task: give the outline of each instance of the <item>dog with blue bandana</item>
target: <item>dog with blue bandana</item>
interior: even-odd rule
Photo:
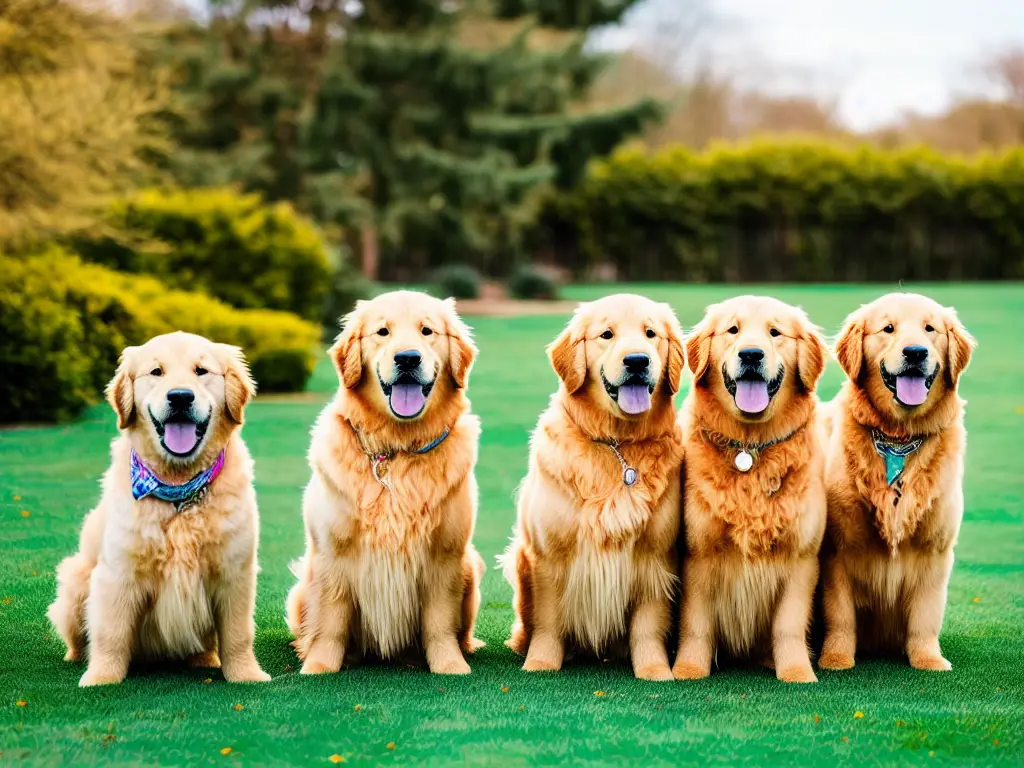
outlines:
[[[976,343],[953,311],[922,295],[897,293],[886,295],[850,314],[838,337],[834,353],[849,378],[830,405],[832,426],[826,469],[828,524],[822,552],[822,602],[826,633],[819,666],[835,670],[852,668],[858,652],[904,651],[914,669],[938,671],[952,669],[938,643],[964,503],[962,486],[966,443],[964,404],[957,391]]]
[[[240,435],[244,408],[256,390],[240,349],[187,333],[178,332],[156,337],[142,346],[125,348],[118,371],[108,387],[108,399],[117,416],[120,433],[111,444],[111,464],[103,479],[100,502],[84,519],[78,552],[59,563],[57,596],[47,614],[67,648],[66,661],[88,660],[81,687],[114,683],[124,680],[131,661],[181,660],[192,666],[219,667],[230,682],[257,682],[271,679],[261,669],[253,652],[258,530],[258,515],[250,455]]]

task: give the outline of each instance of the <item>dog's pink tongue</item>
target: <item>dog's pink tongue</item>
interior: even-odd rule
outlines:
[[[195,447],[198,441],[196,425],[190,422],[167,422],[164,427],[164,443],[169,450],[177,454],[186,454],[191,452]]]
[[[639,414],[645,412],[650,409],[651,403],[650,391],[646,384],[636,383],[631,383],[620,386],[618,396],[618,403],[623,412],[630,414]]]
[[[736,391],[734,399],[738,408],[745,413],[760,413],[768,407],[769,401],[767,382],[760,380],[746,380],[742,379],[736,381]]]
[[[925,378],[922,376],[908,375],[898,375],[896,379],[896,391],[897,397],[902,404],[909,406],[916,406],[922,404],[927,398],[928,390],[925,384]]]
[[[390,398],[390,404],[392,409],[398,416],[407,418],[417,415],[423,408],[425,401],[421,385],[417,384],[396,383],[393,386]]]

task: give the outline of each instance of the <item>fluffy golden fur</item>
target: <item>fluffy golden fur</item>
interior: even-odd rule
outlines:
[[[751,656],[775,668],[779,679],[789,682],[815,682],[806,641],[818,571],[818,551],[825,530],[824,429],[818,416],[815,388],[825,363],[826,347],[802,311],[771,298],[743,296],[709,307],[702,321],[687,338],[687,358],[695,380],[680,412],[686,451],[683,499],[684,530],[683,585],[679,648],[672,673],[679,679],[705,678],[720,647],[733,656]],[[767,407],[754,414],[739,410],[740,379],[763,377]],[[756,446],[778,441],[757,453],[747,473],[736,468],[737,445]],[[739,352],[756,349],[764,354],[748,372]]]
[[[464,392],[476,350],[451,301],[441,301],[419,293],[400,290],[357,305],[330,353],[342,385],[315,425],[308,457],[312,472],[303,500],[307,552],[292,568],[299,579],[287,598],[287,618],[305,674],[335,672],[367,652],[385,659],[413,650],[424,652],[431,672],[462,675],[471,672],[464,656],[483,644],[472,637],[484,564],[471,543],[476,514],[477,491],[474,473],[480,428]],[[405,380],[428,392],[421,411],[411,415],[409,402],[396,400]],[[416,366],[399,368],[402,353],[418,355]],[[427,453],[415,453],[449,431],[448,437]],[[373,468],[378,456],[390,457],[378,463],[378,474],[391,488],[376,479]],[[415,392],[414,409],[422,396]]]
[[[504,571],[515,592],[515,620],[508,646],[526,656],[525,671],[555,671],[562,667],[567,645],[599,653],[627,637],[635,676],[653,680],[672,679],[665,644],[670,625],[670,603],[676,580],[675,548],[679,524],[679,469],[682,458],[681,436],[672,405],[685,362],[678,321],[669,307],[638,296],[615,295],[579,307],[569,325],[547,350],[561,383],[532,435],[529,471],[521,487],[514,537],[504,557]],[[644,384],[633,384],[625,359],[632,354],[648,356]],[[608,443],[615,440],[625,461],[639,473],[636,484],[629,487],[623,481],[623,469]],[[624,399],[629,387],[648,387],[649,403],[641,390],[628,404]]]
[[[961,324],[954,311],[918,294],[889,294],[850,314],[836,341],[835,355],[849,378],[832,404],[833,425],[827,461],[828,531],[823,554],[823,600],[826,634],[819,666],[830,669],[852,668],[857,649],[905,651],[913,668],[946,671],[952,667],[940,650],[939,640],[954,549],[963,513],[962,478],[966,435],[963,422],[963,402],[957,394],[957,384],[976,344]],[[883,377],[883,365],[890,376],[905,366],[905,348],[916,346],[928,351],[922,370],[935,377],[922,404],[913,407],[902,405]],[[925,438],[920,448],[906,459],[902,477],[890,487],[883,460],[874,449],[872,427],[898,439]]]
[[[103,478],[100,502],[84,519],[78,552],[62,561],[57,570],[58,594],[47,614],[67,647],[66,660],[78,660],[88,653],[88,665],[79,685],[88,686],[121,682],[133,659],[187,659],[195,666],[222,667],[225,678],[233,682],[267,681],[253,653],[258,531],[258,515],[250,455],[239,434],[244,407],[255,391],[240,349],[181,332],[156,337],[140,347],[125,348],[117,374],[108,387],[108,398],[117,415],[120,434],[111,445],[111,464]],[[225,451],[223,470],[197,504],[178,512],[173,504],[149,496],[136,502],[132,494],[129,463],[132,448],[163,481],[180,485],[213,464],[221,450]],[[195,393],[188,417],[207,424],[205,433],[186,457],[171,453],[160,436],[170,412],[168,392],[182,387]]]

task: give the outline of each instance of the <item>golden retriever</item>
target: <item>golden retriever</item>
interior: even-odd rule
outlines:
[[[957,394],[957,385],[976,345],[953,311],[919,294],[888,294],[850,314],[836,341],[835,355],[849,378],[832,404],[834,421],[827,460],[828,530],[823,555],[823,603],[826,633],[819,665],[827,670],[852,668],[858,646],[872,650],[904,649],[913,668],[939,671],[952,669],[940,650],[939,641],[953,556],[963,511],[962,479],[966,436],[963,420],[963,402]]]
[[[686,456],[683,498],[683,593],[678,654],[672,671],[677,679],[706,678],[720,645],[732,656],[751,656],[775,668],[778,679],[788,682],[816,682],[806,643],[818,571],[818,554],[825,528],[824,429],[818,416],[815,389],[825,363],[826,347],[802,311],[769,297],[741,296],[709,307],[704,318],[687,338],[686,351],[695,382],[680,411]]]
[[[111,464],[104,477],[99,504],[85,517],[78,552],[62,561],[57,569],[58,594],[47,614],[67,648],[66,660],[78,660],[88,650],[88,665],[79,685],[88,686],[122,682],[133,659],[188,659],[193,666],[221,667],[228,682],[268,681],[253,652],[259,522],[250,455],[239,433],[245,405],[256,391],[240,349],[178,331],[153,338],[144,345],[126,348],[107,393],[121,432],[111,445]]]
[[[424,652],[431,673],[467,674],[471,671],[463,655],[483,644],[473,638],[483,563],[471,542],[476,517],[477,489],[474,474],[480,430],[465,393],[476,349],[452,302],[409,291],[397,291],[357,304],[330,352],[342,385],[315,425],[308,459],[313,473],[303,496],[306,554],[292,566],[298,580],[287,598],[287,618],[305,674],[330,673],[368,653],[387,660],[411,650]]]
[[[671,680],[665,642],[670,626],[670,603],[676,580],[675,548],[679,524],[679,469],[682,458],[681,436],[672,404],[684,366],[684,351],[677,319],[669,307],[635,295],[614,295],[580,306],[562,334],[549,347],[550,360],[562,383],[533,433],[528,473],[521,487],[513,539],[503,559],[505,574],[515,591],[515,621],[508,645],[525,657],[524,671],[556,671],[563,665],[567,641],[579,649],[600,653],[627,637],[634,671],[638,679]]]

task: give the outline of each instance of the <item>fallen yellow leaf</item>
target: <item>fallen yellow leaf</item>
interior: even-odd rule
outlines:
[[[203,683],[206,684],[212,683],[212,678],[207,678],[203,680]]]
[[[386,744],[387,749],[391,750],[395,750],[396,746],[394,742],[388,742],[387,746]]]
[[[853,717],[856,719],[863,719],[864,717],[864,713],[860,711],[856,711],[858,712],[855,712]]]
[[[225,747],[219,750],[221,755],[228,755],[233,751],[231,747]]]
[[[16,706],[20,707],[24,707],[27,706],[27,701],[23,700],[19,700],[16,702]]]
[[[980,596],[975,596],[972,600],[973,603],[979,603],[982,601],[981,600]]]
[[[509,688],[508,686],[504,686],[501,688],[501,692],[504,693],[508,693],[510,689]]]
[[[338,754],[332,754],[328,759],[333,763],[341,763],[346,762],[344,757]]]
[[[22,510],[20,515],[24,518],[29,518],[31,513],[27,510]]]
[[[362,705],[361,704],[356,704],[354,707],[355,712],[356,711],[360,711],[362,709]]]
[[[241,711],[244,709],[244,705],[240,704],[236,704],[235,706],[234,704],[234,710],[237,711]]]
[[[603,690],[599,690],[594,692],[594,695],[598,697],[603,697],[605,696],[605,692]]]
[[[23,498],[19,495],[12,496],[14,501],[21,501],[22,499]]]

